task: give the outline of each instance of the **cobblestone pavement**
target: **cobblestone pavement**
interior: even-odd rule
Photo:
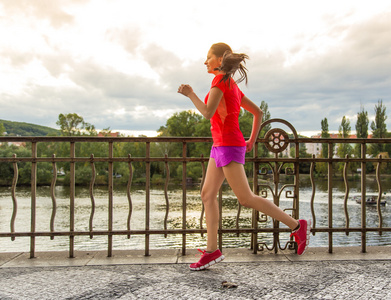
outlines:
[[[188,270],[188,264],[159,264],[125,265],[50,267],[34,267],[0,268],[0,298],[5,300],[18,299],[383,299],[391,299],[391,260],[367,260],[364,261],[275,261],[232,263],[226,261],[216,265],[205,271],[196,272]],[[222,287],[222,281],[234,282],[238,287]]]

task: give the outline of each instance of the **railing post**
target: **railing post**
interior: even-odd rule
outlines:
[[[35,235],[34,235],[36,228],[36,199],[37,177],[37,161],[36,163],[37,155],[37,144],[36,142],[32,142],[32,156],[31,177],[31,232],[32,234],[30,238],[30,258],[34,258],[35,256]]]
[[[113,143],[111,140],[109,143],[109,162],[108,171],[109,175],[108,182],[108,197],[109,195],[108,204],[108,232],[109,230],[108,237],[108,257],[112,257],[112,252],[113,236],[111,232],[112,232],[113,228],[113,175],[114,171],[113,166]]]
[[[222,194],[223,196],[222,185],[219,190],[218,199],[219,214],[218,239],[218,243],[220,251],[222,251],[223,237],[222,231],[221,231],[223,226],[222,219]]]
[[[72,258],[74,257],[74,234],[73,236],[75,221],[74,223],[75,215],[75,142],[70,142],[70,233],[69,240],[70,238],[69,251],[69,257]]]
[[[259,164],[256,160],[253,163],[253,192],[257,195],[259,195],[258,177],[259,169]],[[257,232],[253,232],[251,235],[251,250],[252,248],[254,254],[257,254],[258,248],[257,246],[258,236]],[[252,228],[254,229],[258,229],[257,215],[258,213],[254,208],[252,211]],[[258,142],[256,142],[253,149],[253,158],[257,158],[258,156]]]
[[[362,144],[361,145],[361,156],[362,160],[361,165],[361,231],[361,242],[362,250],[361,250],[364,254],[366,251],[366,158],[366,144],[364,143]]]
[[[278,163],[276,162],[274,165],[273,184],[274,182],[273,200],[274,204],[278,207],[280,206],[280,199],[279,190],[280,176],[279,171],[280,171]],[[274,253],[277,253],[279,248],[280,240],[279,232],[276,230],[280,228],[280,222],[276,219],[272,219],[273,227],[276,231],[273,232],[273,245]],[[274,156],[276,160],[277,162],[278,155],[278,153],[274,153]]]
[[[186,142],[183,142],[182,156],[183,160],[182,167],[183,165],[182,172],[182,195],[183,193],[182,200],[182,229],[186,229],[186,209],[187,205],[186,196],[186,187],[187,183],[186,179],[187,171],[187,163],[185,159],[186,159],[187,155],[187,146]],[[183,233],[182,238],[182,256],[186,255],[186,233]]]
[[[333,213],[332,209],[333,205],[332,193],[332,189],[333,183],[332,185],[333,173],[333,164],[332,160],[333,156],[333,144],[329,142],[328,147],[328,156],[329,160],[328,165],[328,224],[329,229],[332,229],[333,225],[332,216],[333,218]],[[329,253],[333,253],[333,234],[331,230],[330,230],[328,234],[329,236],[328,240],[329,242]]]
[[[146,212],[145,219],[145,229],[147,233],[145,235],[145,256],[149,256],[150,255],[149,250],[149,237],[150,217],[150,160],[149,162],[150,156],[150,142],[146,142],[146,160],[147,158],[146,165],[146,209],[145,214]]]

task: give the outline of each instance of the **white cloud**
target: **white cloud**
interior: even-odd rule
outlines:
[[[320,2],[309,1],[241,2],[239,9],[233,1],[216,2],[202,1],[192,4],[181,1],[140,1],[136,3],[127,1],[76,1],[65,0],[54,2],[48,0],[34,1],[20,0],[10,1],[0,0],[0,69],[0,118],[54,126],[59,113],[76,112],[98,128],[111,128],[133,130],[157,130],[173,113],[194,108],[190,100],[176,93],[180,83],[190,83],[202,100],[210,87],[211,75],[207,74],[203,63],[209,46],[214,42],[225,41],[235,50],[248,53],[249,84],[240,88],[255,102],[267,101],[272,117],[286,119],[300,131],[319,129],[321,119],[328,117],[330,130],[337,130],[343,116],[351,116],[352,128],[354,119],[362,103],[372,119],[374,107],[381,98],[386,107],[391,105],[391,6],[385,2],[336,1]],[[387,130],[391,130],[390,116]],[[237,17],[232,20],[233,11]]]

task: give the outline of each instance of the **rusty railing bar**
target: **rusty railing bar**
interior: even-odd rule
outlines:
[[[379,230],[380,228],[379,234],[382,235],[382,231],[381,231],[383,223],[383,219],[381,210],[380,205],[382,194],[382,186],[380,178],[381,164],[381,162],[379,162],[377,167],[376,170],[376,179],[378,187],[378,191],[377,204],[377,210],[379,221]],[[381,160],[382,159],[382,155],[379,155],[379,159]]]
[[[56,231],[54,229],[54,223],[56,214],[57,206],[55,194],[55,189],[57,178],[57,169],[56,162],[54,161],[52,161],[52,172],[53,172],[51,184],[50,188],[51,192],[52,206],[52,212],[50,222],[50,231],[52,232]],[[55,154],[53,154],[52,157],[53,160],[55,158]],[[53,240],[55,236],[51,236],[51,240]]]
[[[37,156],[37,144],[36,142],[32,142],[31,146],[32,150],[32,154],[31,179],[31,233],[34,233],[36,229],[36,196],[37,180],[36,182],[37,174],[37,164],[36,160]],[[35,237],[31,235],[30,240],[30,258],[34,258],[35,256]]]
[[[312,227],[313,229],[316,228],[316,218],[314,206],[315,197],[316,189],[314,178],[314,174],[315,164],[316,163],[312,162],[310,168],[311,187],[312,187],[311,197],[310,204],[312,220]],[[315,231],[312,231],[312,234],[315,235]],[[313,153],[313,159],[315,155]]]
[[[113,164],[113,142],[109,142],[109,163],[108,170],[109,174],[108,179],[108,210],[108,230],[109,232],[113,230],[113,175],[114,171]],[[112,257],[113,236],[110,233],[108,236],[108,257]]]
[[[69,248],[69,257],[72,258],[74,257],[74,235],[71,233],[75,231],[75,176],[75,142],[71,142],[70,145],[70,230],[69,241],[70,239]]]
[[[223,244],[222,231],[223,227],[222,222],[222,197],[222,185],[219,190],[218,197],[218,205],[219,209],[218,216],[219,214],[218,232],[218,245],[221,252],[222,250]]]
[[[204,185],[206,172],[205,163],[204,161],[201,161],[202,173],[202,177],[200,185],[200,194],[201,194],[203,186]],[[205,208],[203,203],[201,199],[202,209],[201,207],[200,224],[200,229],[203,229],[203,223]],[[202,231],[201,236],[202,238],[204,235]],[[201,154],[202,159],[203,158],[203,154]]]
[[[92,172],[91,178],[89,191],[90,195],[91,205],[91,209],[89,221],[89,225],[90,239],[94,238],[93,237],[93,221],[95,210],[95,200],[93,191],[96,177],[96,170],[94,160],[94,154],[91,154],[90,159],[91,172]]]
[[[99,230],[94,231],[94,235],[98,236],[113,235],[144,235],[146,234],[161,235],[166,233],[171,234],[189,234],[206,233],[206,229],[170,229],[166,230],[151,229],[149,230],[114,230],[110,232],[109,231]],[[58,236],[68,236],[71,234],[74,236],[90,236],[90,231],[67,231],[53,232],[47,231],[49,232],[26,232],[4,233],[0,233],[0,237],[36,237],[45,236],[50,237],[51,235]],[[234,228],[225,228],[219,229],[219,233],[259,233],[288,233],[292,231],[288,228],[260,228],[256,229],[252,228],[243,228],[238,230]],[[327,233],[331,231],[334,233],[357,232],[378,232],[379,228],[367,228],[363,230],[361,227],[352,227],[348,228],[340,227],[334,227],[332,228],[324,227],[313,229],[317,232]],[[383,227],[382,232],[391,232],[391,227]]]
[[[331,143],[329,144],[328,145],[328,159],[329,157],[328,166],[328,224],[329,229],[333,229],[333,224],[332,220],[333,212],[332,207],[333,209],[332,188],[332,187],[333,165],[332,167],[333,161],[332,159],[333,155],[333,144]],[[329,234],[328,243],[329,241],[329,246],[328,250],[331,254],[333,250],[333,242],[332,237],[333,239],[332,231],[330,230],[328,236]]]
[[[259,174],[259,163],[255,162],[253,164],[253,192],[257,195],[259,195],[258,174]],[[257,254],[257,243],[258,235],[254,232],[251,236],[250,249],[253,250],[253,254]],[[257,220],[258,218],[259,212],[254,209],[252,211],[252,226],[255,230],[256,229],[258,228],[258,224]],[[257,141],[254,145],[253,150],[253,157],[254,159],[258,157],[258,143]]]
[[[349,161],[345,162],[343,172],[343,176],[345,187],[344,205],[345,223],[345,227],[348,228],[349,228],[349,221],[348,204],[347,204],[349,193],[349,185],[347,176],[347,172]],[[346,155],[346,159],[350,158],[348,157],[350,156]],[[350,233],[348,232],[345,234],[347,235]]]
[[[187,165],[185,161],[183,161],[182,166],[182,229],[185,230],[186,228],[186,213],[187,201],[186,197],[187,189]],[[186,234],[182,234],[182,256],[186,255]],[[182,148],[182,157],[184,160],[187,156],[187,145],[185,141],[183,141]]]
[[[150,221],[150,162],[146,160],[146,194],[145,199],[146,203],[145,220],[145,228],[146,232],[150,232],[149,231]],[[147,233],[145,235],[145,256],[150,256],[149,247],[150,235]],[[146,158],[149,159],[150,157],[150,144],[148,141],[146,144]]]
[[[16,160],[14,163],[13,161],[13,166],[14,174],[12,182],[11,193],[13,205],[13,209],[11,218],[10,223],[10,227],[11,233],[14,233],[15,231],[15,221],[17,213],[17,209],[18,205],[17,204],[16,191],[16,187],[18,179],[18,166]],[[12,237],[11,240],[14,241],[16,237]],[[16,158],[16,154],[13,154],[13,158]]]
[[[361,164],[361,226],[362,230],[361,239],[361,249],[362,253],[366,253],[366,205],[365,201],[366,197],[366,163],[364,159]],[[366,144],[362,144],[361,147],[361,157],[364,158],[366,157]]]
[[[131,189],[131,185],[133,177],[133,172],[131,154],[128,154],[128,158],[129,162],[128,161],[129,173],[129,177],[127,185],[127,196],[129,208],[128,212],[127,223],[127,228],[130,232],[130,224],[132,212],[132,205],[131,192],[130,194]],[[127,236],[129,240],[130,238],[130,234]]]
[[[164,229],[167,230],[167,224],[169,211],[170,205],[168,195],[168,188],[170,177],[170,171],[169,166],[167,161],[166,160],[164,164],[166,172],[166,176],[164,188],[164,193],[166,205],[166,210],[164,220]],[[167,154],[165,154],[165,158],[167,158]],[[165,234],[166,239],[167,238],[167,234]]]
[[[302,163],[323,162],[328,163],[330,159],[326,158],[270,158],[272,157],[266,158],[258,157],[260,158],[246,158],[246,162],[251,162],[266,163],[272,161],[277,161],[283,163]],[[162,157],[133,157],[131,161],[138,162],[208,162],[210,158],[196,157],[185,157],[187,158],[177,157],[166,158]],[[391,163],[391,158],[349,158],[349,161],[345,158],[332,158],[333,162],[337,163],[352,162],[367,162],[380,163],[378,162],[387,163]],[[54,158],[42,157],[37,157],[35,161],[38,162],[69,162],[71,158],[67,157],[58,157]],[[31,158],[25,157],[19,157],[15,159],[11,157],[0,157],[0,162],[31,162]],[[91,157],[75,157],[73,161],[76,162],[89,162]],[[128,162],[128,157],[113,157],[112,160],[114,162]],[[109,158],[105,157],[95,157],[94,160],[96,162],[107,162]]]

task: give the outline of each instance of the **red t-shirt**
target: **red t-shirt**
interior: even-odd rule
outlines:
[[[239,115],[241,107],[241,101],[244,95],[240,90],[234,80],[230,78],[228,81],[221,80],[224,75],[220,74],[215,76],[212,82],[211,88],[216,87],[220,89],[223,93],[223,96],[214,115],[211,119],[211,130],[213,141],[213,147],[224,146],[246,146],[246,144],[242,133],[239,127]],[[209,92],[205,98],[205,103],[207,103],[209,96]]]

